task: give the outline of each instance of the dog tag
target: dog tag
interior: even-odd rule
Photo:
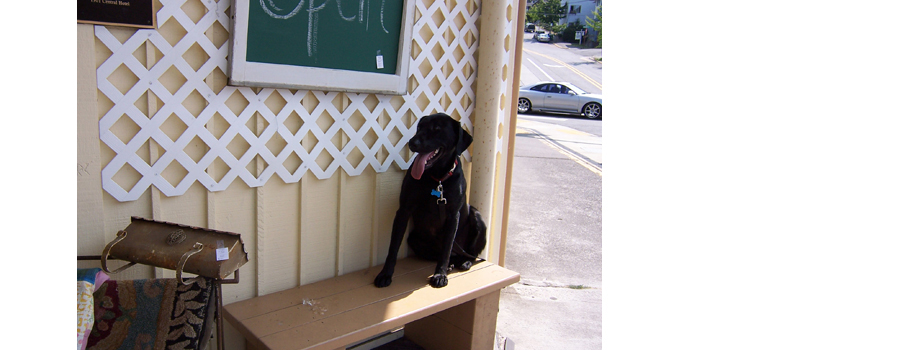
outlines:
[[[432,189],[434,190],[431,191],[431,195],[440,198],[442,196],[442,192],[437,190]]]

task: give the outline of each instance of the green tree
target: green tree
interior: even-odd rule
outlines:
[[[575,36],[576,38],[575,32],[580,31],[584,29],[584,25],[582,25],[578,19],[573,23],[568,23],[561,31],[561,39],[566,42],[575,43],[576,41]]]
[[[594,18],[586,18],[587,25],[591,28],[597,32],[597,39],[598,43],[597,47],[600,48],[602,47],[602,13],[601,6],[597,6],[592,14]]]
[[[556,24],[558,25],[553,25],[547,28],[548,29],[553,33],[558,34],[563,32],[566,27],[566,24]]]
[[[537,19],[534,12],[532,6],[531,9],[528,9],[525,14],[526,22],[529,23],[537,23]]]
[[[527,16],[528,20],[539,24],[545,28],[555,25],[561,18],[565,17],[567,8],[568,7],[567,3],[562,3],[561,0],[544,0],[533,5],[527,12]]]

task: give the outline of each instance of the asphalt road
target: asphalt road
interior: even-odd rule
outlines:
[[[601,56],[601,49],[581,49],[573,47],[567,43],[545,43],[537,42],[525,36],[523,47],[521,86],[544,81],[562,81],[571,83],[590,93],[602,94],[602,63],[595,62],[594,58]]]
[[[512,179],[510,211],[505,266],[522,274],[522,281],[502,291],[497,327],[497,349],[553,350],[558,349],[600,349],[602,342],[602,233],[602,168],[600,144],[602,120],[590,120],[554,115],[520,115],[518,123]],[[546,45],[538,49],[541,55],[532,55],[533,62],[550,62],[539,68],[550,74],[560,74],[555,79],[572,81],[583,76],[573,71],[574,65],[567,67],[547,59],[552,56],[565,63],[566,57],[580,56],[551,44],[525,43],[525,49],[531,44]],[[523,78],[534,79],[539,72],[537,67],[524,62],[522,69],[522,85],[527,83]]]

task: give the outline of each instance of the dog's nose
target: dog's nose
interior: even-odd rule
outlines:
[[[408,146],[409,144],[410,148],[417,148],[419,147],[421,142],[419,141],[417,137],[412,137],[409,141]]]

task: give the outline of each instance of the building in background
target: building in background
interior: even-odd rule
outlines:
[[[597,42],[597,32],[587,26],[587,18],[593,18],[593,13],[597,7],[602,6],[602,0],[569,0],[567,3],[567,14],[561,21],[562,24],[576,23],[576,21],[588,29],[588,35],[586,41]]]

